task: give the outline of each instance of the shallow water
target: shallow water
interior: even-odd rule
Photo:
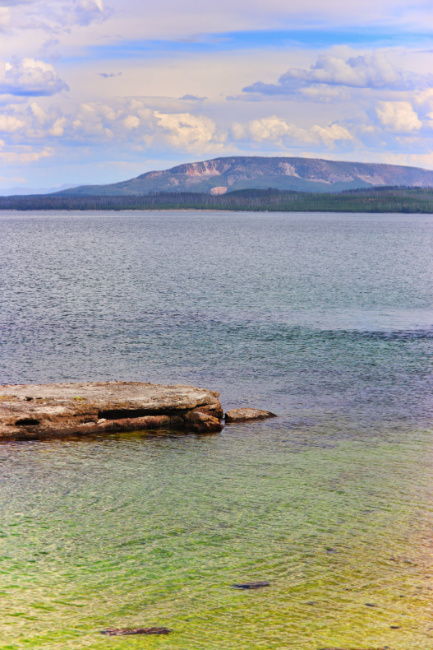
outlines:
[[[405,650],[433,648],[433,428],[432,424],[433,283],[433,217],[407,215],[204,214],[180,213],[61,214],[0,214],[0,272],[3,299],[0,309],[0,381],[6,383],[115,379],[192,383],[219,390],[224,408],[245,404],[277,411],[279,418],[265,422],[227,426],[221,434],[203,437],[135,434],[98,439],[6,444],[0,446],[1,521],[0,526],[0,648],[63,648],[265,649],[378,648]],[[102,628],[164,625],[174,630],[168,637],[103,637]],[[248,592],[234,590],[232,583],[269,579],[270,587]]]

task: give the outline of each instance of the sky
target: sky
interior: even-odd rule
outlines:
[[[124,180],[154,169],[165,169],[181,163],[233,155],[297,156],[410,165],[433,169],[433,6],[431,0],[363,0],[362,5],[341,0],[161,0],[0,0],[0,190],[50,188],[68,185],[109,183]]]

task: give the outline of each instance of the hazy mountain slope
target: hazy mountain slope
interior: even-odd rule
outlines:
[[[19,186],[1,189],[0,190],[0,196],[18,196],[46,194],[50,194],[57,193],[61,191],[65,191],[70,190],[77,187],[77,185],[66,184],[57,187],[43,188],[30,188],[26,187],[24,188]]]
[[[242,189],[259,188],[275,188],[283,190],[294,190],[310,192],[330,192],[374,186],[408,186],[433,187],[433,171],[412,167],[379,164],[330,161],[306,158],[274,157],[224,157],[201,162],[184,164],[168,170],[149,172],[127,181],[108,185],[83,186],[61,192],[70,195],[139,195],[157,192],[209,192],[218,194]]]

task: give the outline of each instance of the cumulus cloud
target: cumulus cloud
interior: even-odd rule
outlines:
[[[296,68],[291,68],[280,77],[277,84],[268,84],[258,81],[242,90],[247,93],[257,93],[267,95],[293,94],[303,87],[308,86],[315,88],[325,85],[328,87],[339,86],[354,88],[401,90],[413,89],[417,84],[425,84],[430,80],[430,76],[422,77],[399,70],[390,62],[382,51],[377,51],[372,54],[361,55],[346,58],[330,54],[324,54],[320,56],[315,64],[308,69]],[[304,97],[308,96],[304,90]],[[314,91],[311,96],[314,100]],[[331,98],[331,94],[327,95]]]
[[[102,145],[109,142],[118,143],[129,143],[134,147],[155,145],[196,152],[204,152],[220,148],[226,139],[226,132],[218,128],[213,120],[203,115],[196,115],[186,112],[169,112],[152,108],[142,101],[134,100],[118,100],[111,105],[103,103],[90,102],[81,104],[74,111],[64,112],[58,107],[52,107],[45,109],[36,101],[31,102],[29,106],[10,105],[9,110],[0,115],[0,132],[20,134],[25,142],[30,140],[63,137],[63,142],[67,140],[87,144],[91,142]]]
[[[280,77],[280,84],[293,79],[315,83],[367,88],[407,88],[407,83],[401,71],[397,71],[382,52],[376,52],[370,55],[351,57],[346,60],[340,57],[329,55],[321,55],[315,65],[308,70],[293,68]]]
[[[282,147],[310,145],[319,148],[333,149],[338,145],[346,146],[354,140],[354,136],[346,125],[336,122],[313,125],[306,127],[273,115],[243,123],[235,122],[228,126],[222,126],[206,115],[152,108],[141,99],[118,100],[112,104],[90,102],[81,104],[71,111],[63,112],[60,107],[42,107],[38,101],[32,101],[29,106],[12,105],[0,114],[0,137],[10,134],[14,143],[21,141],[24,145],[32,141],[49,142],[62,138],[62,144],[73,142],[87,146],[91,143],[100,146],[125,146],[131,149],[165,148],[203,155],[209,152],[224,151],[226,146],[241,146],[254,147],[270,144]]]
[[[138,128],[140,124],[140,120],[137,116],[133,115],[129,115],[123,119],[123,123],[125,127],[125,128],[129,130]]]
[[[66,118],[62,117],[55,120],[55,121],[52,125],[49,130],[49,135],[56,137],[60,137],[64,134],[65,126],[67,122]]]
[[[158,127],[164,132],[167,143],[177,148],[184,148],[190,150],[197,150],[207,151],[210,145],[214,148],[224,142],[225,138],[225,134],[218,134],[215,123],[209,118],[205,116],[186,113],[169,114],[156,111],[155,115]]]
[[[422,122],[410,103],[406,101],[381,101],[376,108],[376,113],[380,123],[387,129],[398,132],[405,133],[416,131],[422,127]]]
[[[328,147],[333,147],[336,142],[352,141],[353,137],[346,127],[335,123],[324,126],[314,125],[309,128],[303,128],[288,122],[276,116],[271,116],[264,118],[250,121],[246,128],[238,124],[233,127],[232,132],[235,139],[243,139],[246,137],[251,137],[257,142],[262,143],[268,141],[284,146],[288,145],[292,143],[307,145],[324,145]]]
[[[14,115],[0,114],[0,133],[13,133],[22,130],[26,124],[24,120],[20,119]]]
[[[13,29],[43,30],[51,35],[71,31],[74,27],[85,26],[95,23],[101,23],[113,13],[110,8],[105,7],[103,0],[71,0],[67,3],[62,3],[57,0],[1,0],[0,5],[7,5],[8,17],[7,23]]]
[[[21,61],[6,62],[4,63],[0,62],[0,94],[9,94],[19,96],[50,96],[68,88],[67,84],[58,77],[57,73],[52,65],[42,61],[30,58],[26,58]]]

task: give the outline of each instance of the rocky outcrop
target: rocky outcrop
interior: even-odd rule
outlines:
[[[225,419],[226,423],[231,423],[244,422],[263,419],[275,417],[277,416],[275,414],[268,411],[261,410],[248,408],[231,409],[225,413]]]
[[[81,435],[153,429],[171,429],[205,433],[220,431],[223,414],[218,393],[188,385],[167,386],[136,382],[99,382],[95,383],[84,383],[32,385],[0,385],[0,439],[39,439],[54,436]]]

